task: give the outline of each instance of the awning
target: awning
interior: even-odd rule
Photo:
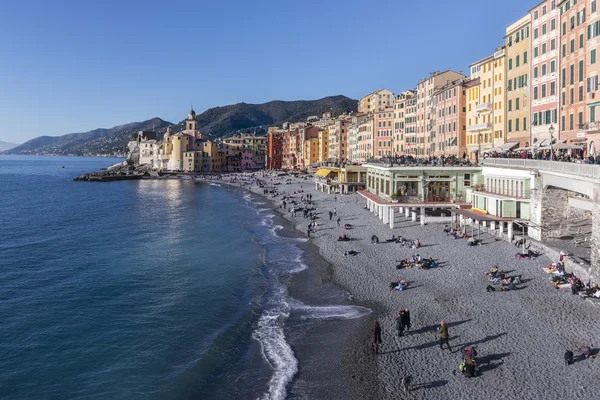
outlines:
[[[593,107],[600,106],[600,101],[596,102],[588,104],[587,103],[587,107]]]
[[[537,142],[533,144],[533,147],[541,147],[546,145],[549,144],[548,139],[544,139],[542,140]]]
[[[519,146],[519,142],[509,142],[499,146],[498,149],[500,149],[500,151],[509,151]]]
[[[490,215],[484,215],[480,213],[473,211],[469,209],[453,209],[450,211],[454,214],[462,215],[468,218],[479,221],[512,221],[512,218],[503,218]]]
[[[316,173],[316,175],[323,177],[327,177],[330,173],[335,172],[339,172],[339,170],[324,168],[320,168]]]
[[[587,141],[587,138],[578,138],[576,139],[572,139],[569,141],[574,142],[582,142]]]

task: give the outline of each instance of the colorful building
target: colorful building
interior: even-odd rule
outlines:
[[[600,13],[598,10],[598,1],[592,0],[586,10],[590,14],[586,17],[587,21],[586,51],[588,62],[586,82],[586,93],[587,119],[584,125],[583,129],[589,154],[597,154],[600,144],[600,98],[599,87],[600,63],[598,60],[598,54],[600,47]]]
[[[400,155],[405,153],[405,129],[407,104],[408,100],[415,96],[416,92],[409,90],[396,96],[394,100],[393,138],[393,148],[392,150],[394,155]]]
[[[371,93],[366,96],[362,97],[359,101],[358,106],[358,112],[362,113],[377,112],[381,111],[385,109],[393,106],[394,94],[390,91],[386,89],[381,89]]]
[[[506,143],[517,143],[517,147],[526,147],[531,143],[530,114],[529,79],[531,63],[531,15],[527,14],[507,28],[505,37],[507,65],[506,70]]]
[[[392,144],[393,136],[393,129],[392,125],[393,121],[393,108],[389,107],[378,112],[374,112],[373,115],[374,144],[373,146],[375,159],[376,158],[388,157],[393,155],[393,148]]]
[[[460,156],[466,152],[466,88],[464,87],[465,79],[460,79],[452,82],[449,82],[433,93],[434,98],[436,118],[436,133],[434,150],[432,156],[451,155]]]
[[[416,91],[412,91],[413,95],[406,99],[405,105],[404,124],[405,122],[404,137],[404,154],[409,155],[416,156],[418,143],[417,134],[417,96]]]
[[[266,169],[282,169],[283,153],[283,137],[288,131],[274,127],[271,128],[269,128],[267,136],[268,147],[266,159]]]
[[[417,88],[417,139],[416,156],[428,156],[436,152],[436,134],[435,130],[436,124],[436,117],[434,97],[434,92],[439,88],[445,85],[449,82],[464,78],[465,76],[460,72],[448,70],[442,72],[438,71],[431,73],[429,77],[423,79],[418,83]]]
[[[327,129],[319,129],[318,136],[318,162],[321,163],[327,162],[329,159],[329,133]]]
[[[554,137],[559,138],[560,125],[558,124],[559,106],[559,65],[560,61],[559,52],[561,47],[560,26],[560,9],[556,7],[556,0],[545,0],[530,10],[530,15],[533,34],[532,41],[532,72],[530,97],[531,101],[531,146],[542,146],[550,143],[550,125],[555,129]]]
[[[369,113],[362,116],[358,117],[357,121],[358,125],[358,134],[356,142],[356,151],[354,152],[352,161],[362,163],[369,159],[374,157],[373,149],[374,141],[374,123],[373,114]]]
[[[347,143],[348,129],[351,122],[351,116],[341,116],[328,126],[329,138],[329,160],[336,162],[344,162],[347,158]]]

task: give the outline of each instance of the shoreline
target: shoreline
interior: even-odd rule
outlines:
[[[600,389],[600,383],[593,380],[600,366],[597,359],[584,360],[565,370],[562,358],[566,349],[575,350],[585,344],[597,349],[597,322],[599,311],[596,306],[550,284],[543,270],[552,260],[543,255],[537,259],[519,260],[515,258],[517,250],[512,244],[482,232],[483,246],[469,247],[464,240],[455,240],[443,233],[443,224],[421,225],[401,216],[397,217],[395,229],[391,230],[372,213],[364,209],[364,200],[356,195],[329,195],[315,190],[312,178],[292,178],[292,184],[283,185],[287,177],[266,179],[268,187],[279,181],[281,185],[273,186],[287,195],[303,186],[304,194],[311,193],[320,218],[317,230],[309,241],[319,249],[319,253],[330,265],[332,281],[352,294],[355,303],[369,307],[375,312],[362,320],[361,326],[345,344],[343,373],[358,398],[397,398],[401,390],[402,376],[411,375],[416,388],[411,398],[433,399],[486,397],[490,399],[519,398],[589,398]],[[485,274],[494,264],[524,279],[518,291],[489,293],[484,289],[489,283]],[[466,379],[458,371],[462,348],[475,345],[479,351],[480,377],[475,380]],[[433,258],[444,266],[430,270],[395,268],[396,260],[408,258],[415,254]],[[411,310],[413,332],[400,338],[395,333],[395,317],[405,306]],[[383,328],[382,354],[374,355],[369,351],[371,321],[377,317]],[[440,350],[434,332],[442,319],[449,325],[452,351]],[[419,239],[424,246],[415,250],[384,242],[393,234],[410,240]],[[302,234],[310,222],[299,213],[293,218],[286,212],[284,216]],[[342,221],[354,225],[352,230],[344,230],[328,218],[327,211],[335,208]],[[389,290],[389,282],[404,279],[410,282],[408,290],[401,292]],[[339,243],[336,236],[345,232],[353,241]],[[266,196],[278,211],[281,197]],[[375,233],[382,242],[377,245],[371,244],[369,239]],[[355,257],[344,257],[343,252],[350,250],[359,251]],[[250,190],[260,196],[263,190],[254,185]],[[359,380],[352,370],[359,370],[364,381]],[[550,387],[544,384],[549,380],[556,383]],[[250,175],[238,174],[244,179],[250,179]]]
[[[365,337],[370,335],[373,318],[382,307],[377,303],[369,301],[359,301],[352,299],[349,304],[370,309],[372,314],[358,318],[357,327],[351,332],[346,334],[346,338],[343,342],[341,354],[339,354],[341,371],[340,377],[348,387],[351,397],[343,396],[334,398],[360,400],[374,398],[379,398],[380,389],[377,375],[377,363],[369,346],[365,346]],[[306,238],[303,232],[295,225],[295,221],[276,204],[281,197],[273,198],[265,195],[255,187],[250,189],[224,180],[212,179],[194,180],[203,183],[224,185],[244,192],[251,193],[271,205],[270,210],[275,212],[277,220],[282,223],[284,236],[292,238]],[[309,258],[319,257],[319,265],[315,271],[323,283],[332,285],[349,295],[351,289],[339,283],[335,278],[335,265],[325,258],[320,247],[309,240],[300,246]],[[299,275],[308,271],[303,271],[297,274],[290,274],[289,279],[292,283],[299,279]],[[290,383],[292,387],[298,377],[297,375]],[[237,173],[232,176],[241,176]],[[294,289],[290,287],[293,293]]]

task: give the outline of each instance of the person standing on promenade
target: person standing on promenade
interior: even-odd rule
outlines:
[[[405,308],[404,311],[401,312],[401,322],[403,327],[403,331],[405,329],[408,331],[410,331],[411,326],[410,317],[410,313],[408,308]]]
[[[452,352],[452,351],[449,344],[449,337],[448,328],[445,323],[444,321],[441,321],[440,325],[437,330],[438,334],[440,338],[440,349],[443,349],[443,344],[445,343],[450,351]]]
[[[376,319],[375,324],[373,330],[373,347],[375,354],[379,354],[379,346],[382,342],[382,330],[380,325],[378,321]]]

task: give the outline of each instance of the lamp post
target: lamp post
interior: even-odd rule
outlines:
[[[550,140],[551,140],[550,144],[551,150],[551,161],[552,161],[554,156],[553,151],[553,140],[554,140],[553,136],[555,129],[552,124],[549,128]]]

